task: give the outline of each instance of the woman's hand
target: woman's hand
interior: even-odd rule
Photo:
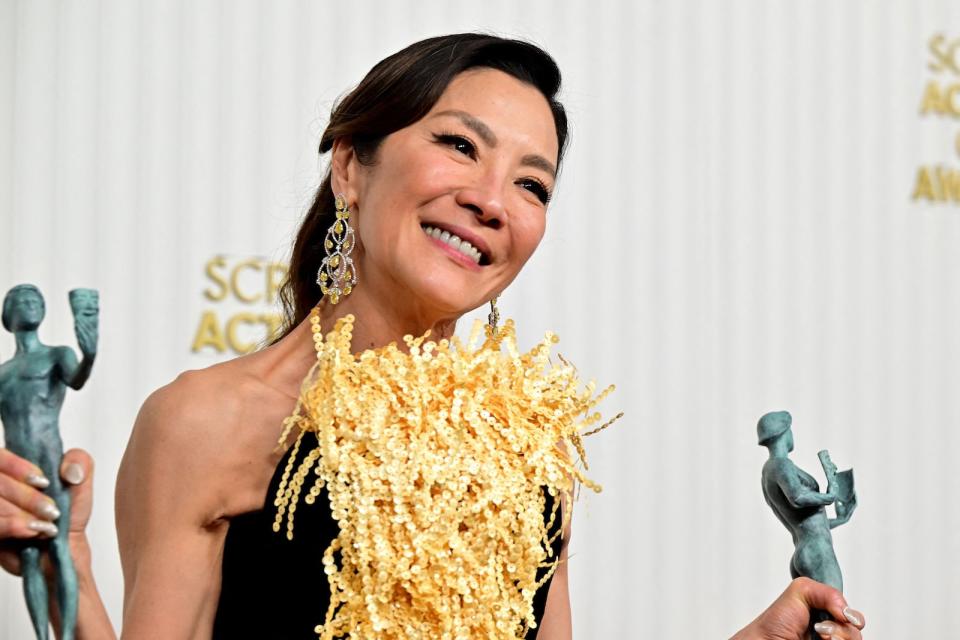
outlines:
[[[860,632],[865,622],[863,614],[848,607],[842,594],[831,587],[807,578],[799,578],[792,581],[784,593],[754,621],[735,636],[732,640],[807,640],[811,609],[826,610],[835,620],[817,623],[815,629],[824,640],[861,640],[862,636]]]
[[[49,538],[56,535],[55,516],[45,505],[53,503],[41,490],[50,484],[36,466],[5,449],[0,448],[0,566],[9,573],[20,575],[21,569],[17,540]],[[64,525],[69,527],[69,545],[78,579],[79,597],[75,637],[79,640],[104,640],[116,637],[92,576],[90,550],[85,531],[92,510],[92,490],[93,460],[84,450],[74,449],[65,453],[60,468],[60,475],[71,496],[70,521]],[[60,617],[56,598],[50,598],[50,619],[59,638]],[[43,566],[45,574],[49,577],[53,570],[52,564],[44,553]]]
[[[52,499],[41,491],[50,484],[38,467],[4,448],[0,448],[0,566],[6,571],[15,575],[20,575],[19,553],[11,542],[15,539],[52,538],[57,532],[57,527],[54,523],[59,515]],[[87,561],[89,554],[84,532],[91,513],[92,501],[92,483],[87,480],[92,477],[93,462],[88,453],[74,448],[65,454],[60,468],[61,476],[66,486],[71,486],[70,541],[75,561]]]

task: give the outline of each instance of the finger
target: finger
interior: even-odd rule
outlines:
[[[859,629],[853,625],[828,621],[820,622],[814,625],[815,630],[823,640],[862,640],[862,636]]]
[[[21,570],[19,554],[17,551],[8,548],[4,545],[0,544],[0,568],[14,576],[20,576],[22,572]]]
[[[86,452],[80,449],[71,449],[65,453],[61,467],[61,475],[67,483],[74,485],[70,488],[71,504],[69,530],[73,532],[82,532],[85,528],[91,514],[93,498],[93,486],[94,463],[92,457]]]
[[[810,608],[824,610],[830,613],[836,621],[848,622],[858,629],[865,628],[865,618],[862,613],[849,607],[843,595],[837,590],[827,585],[805,578],[798,578],[791,583],[790,589]]]
[[[32,486],[42,489],[49,486],[49,481],[40,468],[21,457],[4,448],[0,448],[0,474],[3,474]]]
[[[843,611],[846,620],[857,629],[863,629],[865,626],[865,617],[863,613],[851,608],[848,606]]]
[[[51,538],[57,535],[58,530],[55,524],[45,520],[40,520],[23,511],[18,510],[12,514],[0,516],[0,539],[13,538],[23,539],[38,538]]]
[[[94,463],[92,457],[85,451],[81,449],[71,449],[64,454],[60,469],[61,478],[70,485],[78,485],[84,482],[88,478],[92,476]]]
[[[34,517],[50,521],[54,521],[61,515],[53,499],[25,483],[17,481],[10,476],[0,475],[0,501],[5,501],[20,510],[30,513]]]

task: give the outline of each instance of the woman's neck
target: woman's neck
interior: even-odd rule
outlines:
[[[326,331],[332,328],[337,320],[349,314],[354,316],[352,347],[355,353],[384,346],[394,342],[402,349],[406,349],[403,339],[404,335],[421,336],[429,330],[432,338],[437,340],[451,337],[455,329],[456,319],[423,312],[422,310],[403,308],[398,304],[384,303],[381,298],[370,295],[363,295],[369,292],[356,291],[335,306],[324,301],[320,307],[320,326]]]
[[[337,320],[348,314],[354,315],[352,346],[355,353],[384,346],[394,341],[400,349],[406,349],[403,335],[421,336],[429,329],[434,340],[451,337],[455,329],[455,319],[419,317],[415,314],[401,314],[395,307],[378,304],[368,296],[361,295],[356,291],[337,305],[332,305],[325,301],[320,304],[320,326],[324,332],[331,330]],[[302,381],[317,358],[308,316],[293,329],[286,337],[255,355],[259,361],[258,373],[269,385],[294,397],[298,395]]]

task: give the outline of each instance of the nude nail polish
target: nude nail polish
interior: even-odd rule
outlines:
[[[84,470],[79,464],[71,463],[66,466],[62,475],[65,480],[71,484],[74,485],[80,484],[84,479]]]
[[[52,537],[57,535],[58,529],[54,523],[34,520],[28,523],[28,528],[35,531],[45,534]]]
[[[48,479],[41,474],[29,474],[25,479],[26,484],[39,489],[43,489],[48,488],[50,484]]]
[[[844,615],[848,621],[856,626],[863,626],[863,615],[859,612],[850,608],[851,607],[847,607],[842,610]]]
[[[61,513],[54,503],[48,502],[43,504],[39,510],[41,516],[49,520],[54,521],[60,517]]]

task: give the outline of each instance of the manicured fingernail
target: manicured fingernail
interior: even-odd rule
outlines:
[[[63,472],[62,477],[71,484],[76,485],[82,483],[85,476],[83,468],[79,464],[71,463],[66,466]]]
[[[57,535],[58,529],[53,523],[35,520],[28,523],[28,528],[35,531],[48,535],[52,537]]]
[[[25,479],[26,483],[31,486],[40,489],[44,489],[50,486],[49,480],[41,474],[29,474]]]
[[[61,513],[54,503],[50,502],[47,502],[39,509],[40,515],[49,520],[54,521],[60,517]]]
[[[863,614],[858,611],[854,610],[849,607],[847,607],[842,610],[844,615],[848,621],[856,626],[863,626]]]
[[[814,630],[818,633],[824,635],[832,635],[837,629],[836,625],[831,622],[819,622],[814,625]]]

